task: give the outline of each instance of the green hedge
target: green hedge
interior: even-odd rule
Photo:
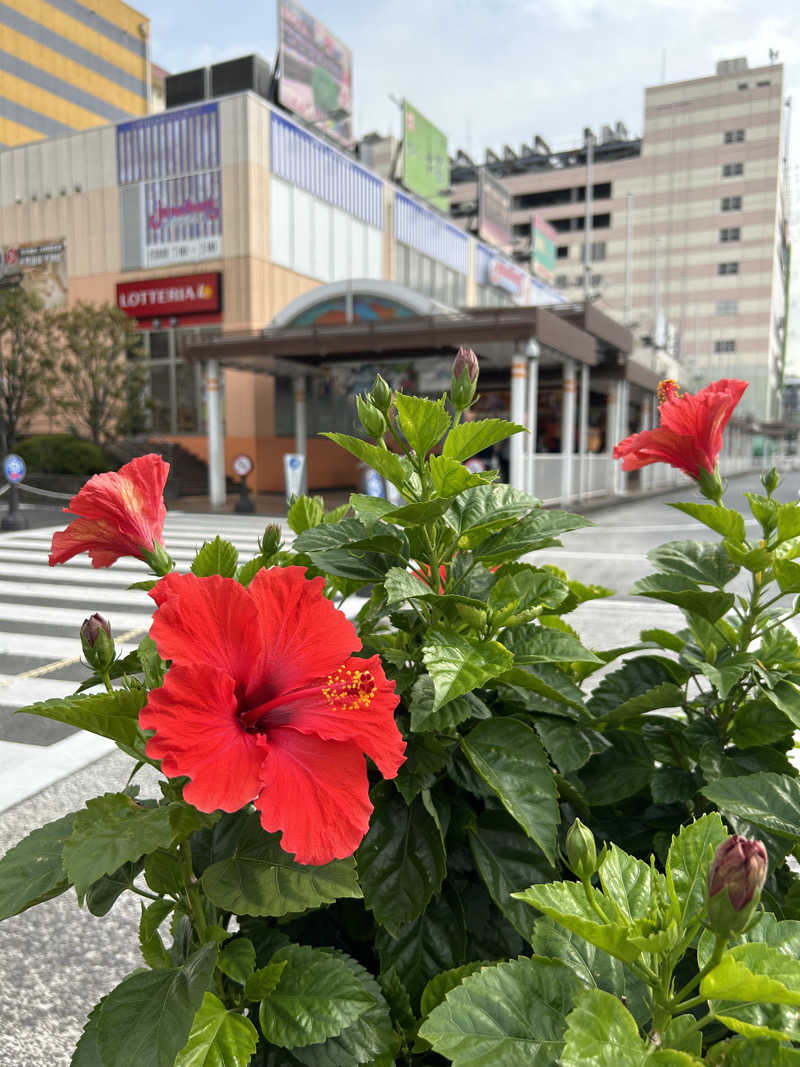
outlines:
[[[91,442],[66,434],[32,435],[18,444],[17,452],[24,459],[29,471],[50,474],[91,475],[112,469],[114,465],[102,447]]]

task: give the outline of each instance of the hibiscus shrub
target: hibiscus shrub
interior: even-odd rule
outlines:
[[[327,435],[396,486],[403,504],[357,494],[336,513],[303,496],[289,508],[290,544],[268,526],[254,558],[240,563],[235,547],[219,538],[202,546],[187,574],[177,574],[162,542],[166,464],[153,455],[91,480],[71,502],[72,524],[53,538],[52,564],[87,550],[97,567],[128,554],[146,560],[157,579],[137,583],[156,603],[151,631],[132,655],[116,657],[106,620],[87,618],[81,640],[92,673],[75,696],[24,709],[110,737],[140,765],[161,771],[160,799],[141,799],[134,783],[34,832],[0,860],[0,917],[10,916],[74,887],[80,903],[103,915],[125,890],[142,897],[140,945],[145,965],[106,995],[89,1017],[73,1067],[238,1065],[327,1067],[421,1065],[611,1064],[792,1063],[785,1042],[799,1041],[799,882],[786,857],[800,848],[799,786],[788,754],[800,716],[800,648],[786,623],[796,610],[785,598],[800,591],[800,506],[776,501],[774,471],[750,504],[763,536],[751,544],[741,515],[724,507],[717,463],[724,428],[745,383],[721,381],[692,398],[665,391],[661,426],[618,446],[628,468],[665,460],[681,466],[711,502],[677,505],[722,538],[719,542],[673,542],[650,553],[658,573],[636,584],[636,593],[678,606],[687,622],[679,633],[648,629],[635,646],[591,652],[567,621],[574,608],[611,591],[573,581],[553,563],[559,535],[591,524],[465,467],[469,458],[523,429],[504,420],[461,421],[475,394],[478,362],[466,351],[456,359],[450,396],[434,401],[393,393],[380,377],[358,408],[368,439]]]

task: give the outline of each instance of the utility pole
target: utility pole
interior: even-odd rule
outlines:
[[[591,238],[592,234],[592,180],[594,135],[591,129],[586,127],[584,131],[586,160],[585,220],[584,233],[584,299],[587,304],[590,298],[592,262]]]

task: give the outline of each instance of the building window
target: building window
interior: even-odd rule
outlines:
[[[730,196],[721,198],[721,211],[734,211],[741,210],[742,206],[742,196]]]
[[[771,83],[769,79],[758,81],[757,80],[756,87],[765,87],[770,85]]]
[[[722,228],[719,232],[719,240],[722,242],[726,242],[739,241],[741,232],[739,227],[728,227],[726,228]]]
[[[739,176],[743,174],[744,166],[743,162],[737,162],[735,163],[727,163],[722,165],[722,178],[726,177]]]
[[[560,289],[563,288],[567,288],[569,285],[569,279],[567,275],[562,274],[556,276],[554,280],[555,287]]]
[[[724,143],[728,144],[742,142],[745,140],[745,129],[736,129],[734,130],[729,130],[724,132]]]
[[[737,88],[740,90],[746,90],[748,87],[748,82],[739,82]]]
[[[716,303],[716,314],[723,315],[738,314],[738,300],[723,300]]]
[[[569,246],[557,246],[556,255],[558,259],[563,259],[569,257]]]
[[[731,339],[727,340],[718,340],[714,342],[714,353],[728,353],[736,351],[736,341]]]
[[[590,248],[590,257],[592,262],[606,260],[606,242],[592,242]],[[582,261],[585,260],[586,252],[586,246],[584,243],[581,247],[581,257]]]
[[[739,273],[739,262],[722,262],[718,264],[718,275],[731,275]]]

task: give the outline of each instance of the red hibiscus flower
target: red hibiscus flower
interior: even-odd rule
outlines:
[[[722,379],[709,385],[693,396],[688,394],[678,395],[677,387],[673,381],[662,382],[659,388],[660,412],[660,427],[629,436],[614,447],[613,454],[615,459],[623,458],[622,470],[634,470],[656,462],[665,462],[699,481],[702,471],[713,474],[722,445],[722,433],[748,384],[738,379]]]
[[[260,570],[246,589],[230,578],[169,574],[150,593],[158,605],[150,632],[162,657],[173,660],[162,687],[152,691],[139,717],[142,728],[156,730],[147,743],[147,755],[161,760],[164,774],[191,778],[184,790],[186,800],[202,811],[235,811],[253,800],[266,831],[282,831],[282,847],[302,863],[318,865],[351,855],[366,833],[371,811],[365,753],[387,779],[395,776],[404,759],[405,745],[392,717],[399,697],[383,673],[378,655],[365,660],[351,656],[362,647],[352,624],[323,594],[323,578],[306,579],[304,567]]]
[[[163,492],[170,465],[156,454],[149,454],[132,460],[117,471],[92,476],[64,510],[77,516],[66,529],[53,535],[49,562],[51,566],[64,562],[86,550],[95,568],[109,566],[122,556],[133,556],[151,562],[154,555],[167,559],[161,540],[166,511],[163,499]]]

